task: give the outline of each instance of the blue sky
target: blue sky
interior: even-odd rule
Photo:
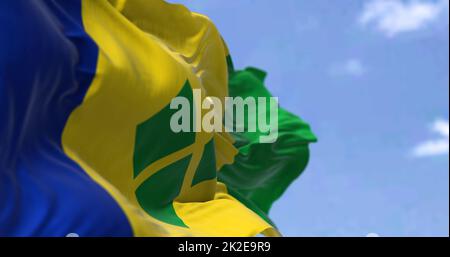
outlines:
[[[306,171],[274,206],[270,214],[283,234],[289,236],[365,236],[371,232],[383,236],[449,236],[449,124],[449,29],[448,0],[342,0],[338,1],[322,0],[238,0],[172,0],[210,17],[214,21],[228,44],[237,69],[253,65],[268,71],[267,86],[279,99],[282,106],[299,115],[311,124],[320,141],[311,147],[312,156],[310,164]]]

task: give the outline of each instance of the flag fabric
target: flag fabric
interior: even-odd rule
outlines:
[[[2,29],[0,33],[0,236],[65,236],[72,233],[82,236],[254,236],[260,234],[279,237],[279,232],[268,216],[271,205],[304,170],[309,158],[308,144],[316,140],[308,125],[299,118],[283,109],[279,109],[278,141],[263,145],[256,140],[262,131],[240,133],[216,132],[175,133],[170,128],[170,117],[176,112],[169,107],[173,97],[182,96],[192,100],[193,89],[202,89],[202,99],[212,96],[222,99],[228,96],[271,97],[264,85],[265,72],[254,68],[235,71],[226,46],[217,29],[207,17],[191,12],[182,5],[169,4],[161,0],[56,0],[38,1],[16,0],[0,2],[0,17]]]

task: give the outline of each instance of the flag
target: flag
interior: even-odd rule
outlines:
[[[281,235],[268,215],[272,203],[280,197],[289,185],[306,167],[309,156],[308,144],[317,140],[308,125],[299,118],[283,109],[278,110],[277,141],[264,144],[257,140],[266,132],[259,130],[242,132],[215,132],[195,131],[176,133],[170,127],[170,119],[177,111],[170,107],[172,98],[181,97],[191,100],[193,109],[197,101],[213,97],[224,101],[228,97],[272,97],[264,85],[265,72],[254,68],[238,71],[234,69],[229,52],[218,30],[207,17],[190,11],[181,5],[170,4],[160,0],[92,0],[38,1],[17,0],[0,2],[0,18],[2,26],[0,41],[0,236],[64,236],[68,235],[91,236],[254,236],[260,234],[275,236]],[[200,100],[195,98],[195,90],[201,90]]]

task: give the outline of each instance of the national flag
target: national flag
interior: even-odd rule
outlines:
[[[271,206],[306,167],[309,156],[308,144],[316,140],[308,125],[299,118],[283,109],[279,110],[278,141],[262,145],[257,139],[261,131],[240,133],[216,132],[175,133],[170,128],[170,117],[176,112],[169,107],[173,97],[182,96],[192,100],[193,89],[202,89],[202,99],[213,96],[222,99],[229,96],[271,97],[264,85],[265,72],[254,68],[238,71],[234,69],[228,50],[218,30],[207,17],[191,12],[183,6],[170,4],[160,0],[35,0],[17,0],[0,2],[0,17],[2,29],[0,33],[0,236],[65,236],[72,233],[82,236],[254,236],[260,234],[275,236],[281,235],[267,215]]]

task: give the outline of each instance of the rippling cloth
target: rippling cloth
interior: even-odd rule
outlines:
[[[306,123],[283,109],[279,110],[278,140],[270,144],[259,144],[258,139],[262,131],[239,133],[174,133],[170,128],[170,118],[175,110],[170,109],[170,100],[179,95],[192,100],[193,89],[203,89],[201,99],[214,96],[222,100],[228,96],[248,96],[271,97],[264,84],[265,73],[257,69],[234,70],[228,51],[218,31],[207,17],[191,12],[181,5],[172,5],[160,0],[86,0],[42,1],[15,0],[0,2],[0,155],[0,236],[64,236],[73,233],[83,236],[230,236],[281,235],[267,215],[272,203],[280,197],[290,183],[305,169],[309,155],[308,144],[316,140]]]

